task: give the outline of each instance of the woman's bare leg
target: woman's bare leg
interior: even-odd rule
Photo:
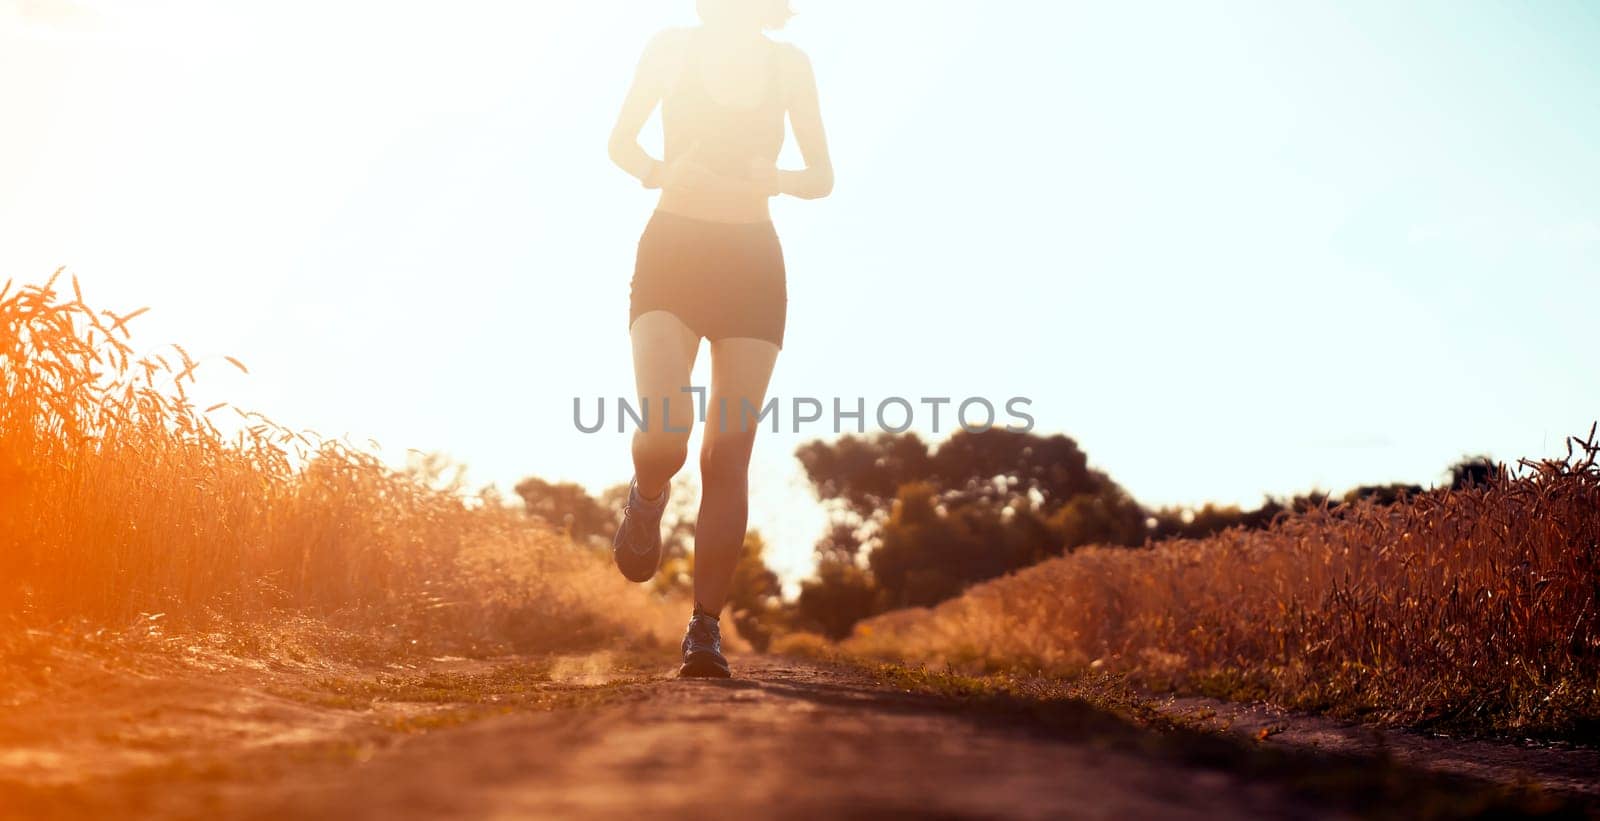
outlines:
[[[702,497],[695,533],[694,583],[696,602],[711,614],[719,613],[724,606],[746,533],[748,509],[748,468],[757,431],[755,420],[740,413],[745,405],[760,412],[780,348],[774,343],[759,339],[729,338],[711,343],[713,373],[701,453]]]
[[[686,461],[689,433],[694,419],[695,397],[681,389],[689,386],[692,368],[698,352],[699,337],[673,313],[653,310],[638,317],[630,328],[637,390],[641,403],[648,411],[647,423],[634,434],[632,445],[635,476],[640,493],[651,498],[657,498]],[[668,425],[663,424],[663,401],[668,411]]]

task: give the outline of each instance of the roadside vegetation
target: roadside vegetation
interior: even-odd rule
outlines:
[[[1596,740],[1600,722],[1600,451],[1593,432],[1571,442],[1569,457],[1497,471],[1469,487],[1439,489],[1391,503],[1368,499],[1285,514],[1264,530],[1237,527],[1200,539],[1171,539],[1142,548],[1089,546],[972,588],[932,608],[905,608],[863,621],[840,646],[852,655],[973,671],[1015,671],[1069,678],[1090,673],[1116,673],[1143,687],[1276,703],[1282,706],[1413,725],[1491,733]]]
[[[835,647],[851,656],[970,672],[1055,677],[1110,675],[1143,689],[1196,693],[1417,726],[1595,741],[1600,734],[1600,454],[1593,429],[1561,459],[1504,467],[1473,458],[1455,466],[1447,487],[1383,486],[1269,501],[1259,509],[1150,510],[1140,505],[1066,437],[996,432],[957,435],[934,448],[909,435],[847,438],[804,446],[797,455],[834,521],[817,545],[818,571],[786,602],[755,533],[747,541],[727,620],[755,648]],[[394,471],[369,453],[226,405],[197,409],[186,395],[199,367],[245,367],[232,360],[198,363],[182,348],[136,353],[125,316],[88,307],[77,287],[53,277],[47,284],[0,287],[0,662],[40,656],[50,631],[132,630],[143,636],[209,631],[268,655],[292,644],[295,654],[363,655],[544,653],[672,647],[683,624],[694,521],[687,501],[669,514],[665,570],[650,589],[623,582],[604,555],[621,490],[592,497],[580,487],[529,479],[516,487],[517,500],[464,492],[436,458]]]
[[[584,548],[490,492],[470,495],[439,482],[439,467],[424,460],[410,471],[391,469],[369,453],[225,405],[196,409],[185,392],[201,367],[245,367],[236,361],[196,362],[179,346],[140,355],[130,340],[129,323],[143,311],[121,315],[88,307],[75,280],[64,284],[58,275],[43,285],[6,284],[0,295],[0,604],[13,630],[75,622],[117,629],[185,630],[309,617],[391,648],[480,654],[674,644],[687,607],[624,583],[599,552]],[[218,420],[237,419],[226,434]]]

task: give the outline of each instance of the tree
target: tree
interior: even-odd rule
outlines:
[[[895,434],[882,433],[871,436],[846,436],[833,442],[814,441],[801,446],[795,453],[822,501],[837,500],[866,518],[872,518],[875,512],[886,509],[904,483],[931,475],[930,456],[926,445],[914,434]]]
[[[1149,530],[1147,513],[1127,494],[1117,487],[1097,494],[1082,494],[1073,497],[1053,514],[1048,522],[1050,528],[1067,550],[1097,544],[1131,546],[1141,545],[1147,540]]]
[[[1044,507],[1051,510],[1077,496],[1097,494],[1115,487],[1108,477],[1087,467],[1087,457],[1073,440],[1063,435],[1045,437],[1000,429],[988,429],[977,432],[958,432],[937,448],[931,460],[931,477],[947,490],[961,490],[1001,497],[1037,493]]]
[[[1071,438],[991,429],[979,432],[958,432],[932,451],[915,435],[846,436],[832,443],[810,442],[796,452],[820,498],[833,509],[829,531],[817,545],[818,576],[801,586],[800,617],[834,635],[847,634],[855,620],[889,608],[931,605],[959,594],[970,585],[1025,567],[1086,543],[1143,544],[1147,528],[1144,510],[1106,475],[1089,467],[1087,457]]]
[[[1072,439],[1062,435],[1043,436],[1000,429],[989,429],[977,432],[958,431],[933,451],[914,434],[877,434],[869,436],[846,436],[832,442],[814,441],[800,447],[796,454],[821,500],[838,502],[865,520],[880,519],[905,484],[916,481],[929,482],[941,491],[999,500],[1032,495],[1048,513],[1076,495],[1102,493],[1118,488],[1107,476],[1088,467],[1087,458]]]
[[[801,583],[801,591],[796,604],[796,618],[800,626],[816,630],[835,640],[847,637],[857,622],[887,609],[880,601],[882,597],[869,572],[852,561],[842,559],[838,554],[819,554],[815,576]]]
[[[1449,468],[1451,481],[1450,486],[1452,490],[1460,490],[1491,485],[1498,477],[1501,472],[1498,464],[1490,457],[1486,455],[1464,456]]]
[[[740,635],[759,651],[766,650],[774,631],[782,620],[781,586],[778,577],[764,562],[765,543],[757,531],[750,531],[746,536],[730,588],[728,611]]]
[[[1380,506],[1389,506],[1421,494],[1425,491],[1420,485],[1401,483],[1392,483],[1385,485],[1364,485],[1347,492],[1342,500],[1346,505],[1362,501],[1370,501]]]
[[[582,486],[572,483],[551,483],[536,477],[529,477],[518,483],[513,490],[522,499],[527,513],[566,533],[574,541],[582,544],[597,540],[609,540],[617,524],[620,507],[605,504],[592,497]]]

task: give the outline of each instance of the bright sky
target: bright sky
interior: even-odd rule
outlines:
[[[839,177],[833,199],[774,206],[790,266],[790,330],[772,390],[777,397],[1029,396],[1041,432],[1065,432],[1144,503],[1258,502],[1262,495],[1397,480],[1431,483],[1464,451],[1510,459],[1551,454],[1600,415],[1593,333],[1600,278],[1600,5],[1584,2],[1209,2],[1123,3],[795,0],[801,15],[785,33],[815,61]],[[0,0],[0,278],[40,281],[61,264],[79,275],[94,306],[155,309],[134,325],[137,341],[244,359],[249,377],[214,362],[202,371],[202,402],[230,400],[296,426],[378,443],[397,464],[409,448],[446,451],[505,488],[529,473],[602,487],[629,477],[625,437],[576,432],[571,398],[626,395],[632,387],[625,323],[632,256],[653,200],[606,159],[605,140],[640,49],[655,29],[693,21],[692,0],[454,2]],[[774,564],[791,579],[805,572],[822,522],[790,455],[803,437],[783,435],[758,445],[752,522],[775,542]]]

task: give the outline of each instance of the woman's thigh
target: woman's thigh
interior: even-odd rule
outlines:
[[[639,316],[630,327],[637,393],[648,412],[648,430],[653,433],[663,431],[663,406],[669,409],[668,423],[674,431],[687,431],[692,425],[696,403],[694,396],[682,390],[690,385],[691,374],[699,346],[699,336],[672,313],[665,311],[650,311]]]
[[[750,338],[723,338],[711,343],[712,378],[706,422],[706,444],[711,446],[712,440],[733,437],[743,440],[753,440],[755,430],[780,350],[778,345],[766,340]]]

